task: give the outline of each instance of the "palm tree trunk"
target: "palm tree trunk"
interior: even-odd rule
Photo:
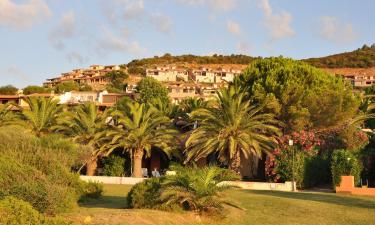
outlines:
[[[233,157],[232,159],[231,157],[229,164],[229,168],[237,174],[239,175],[240,173],[240,152],[237,150]]]
[[[134,153],[134,158],[133,163],[134,161],[133,172],[133,177],[141,178],[143,177],[142,168],[142,167],[143,149],[136,149]]]
[[[98,165],[97,162],[97,157],[93,156],[91,156],[91,157],[87,163],[86,164],[86,175],[89,176],[94,176]]]

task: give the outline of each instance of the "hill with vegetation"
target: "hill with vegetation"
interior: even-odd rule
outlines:
[[[184,65],[188,66],[195,65],[206,65],[213,64],[218,65],[222,64],[227,65],[247,65],[257,58],[253,57],[244,55],[219,55],[215,54],[211,56],[199,56],[188,54],[190,55],[173,56],[168,53],[161,56],[155,56],[152,58],[137,59],[133,60],[126,65],[130,74],[145,74],[145,69],[157,65],[178,65],[182,66]]]
[[[215,54],[210,56],[198,56],[189,54],[187,55],[174,56],[168,53],[161,56],[155,56],[151,58],[137,59],[133,60],[126,65],[130,74],[140,74],[145,75],[146,68],[158,65],[174,65],[185,66],[190,68],[194,65],[216,65],[231,66],[235,65],[247,65],[256,59],[261,58],[238,54],[240,55],[231,54],[233,55],[219,55]],[[304,59],[303,61],[320,68],[364,68],[375,67],[375,44],[371,45],[372,46],[365,45],[361,48],[350,52],[341,53],[324,57]]]
[[[363,47],[353,51],[349,52],[342,53],[329,56],[317,58],[313,58],[302,60],[316,67],[323,68],[364,68],[375,67],[375,44],[374,44],[370,46],[364,45]]]

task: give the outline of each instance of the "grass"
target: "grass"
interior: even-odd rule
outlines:
[[[124,185],[105,185],[105,191],[103,197],[97,200],[93,200],[82,205],[72,213],[63,215],[78,224],[86,224],[101,225],[106,224],[163,225],[171,225],[178,224],[187,225],[200,224],[204,225],[219,224],[243,225],[248,224],[257,225],[261,224],[298,225],[304,224],[309,225],[362,225],[375,224],[375,197],[364,197],[345,195],[337,195],[333,193],[297,193],[262,191],[235,190],[227,191],[226,196],[235,200],[244,210],[229,208],[222,218],[209,218],[186,212],[180,213],[166,212],[154,210],[140,210],[126,209],[126,195],[131,187]]]

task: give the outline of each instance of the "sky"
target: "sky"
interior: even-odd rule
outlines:
[[[41,85],[45,80],[76,68],[85,68],[93,64],[111,65],[116,64],[123,64],[135,59],[170,53],[174,55],[189,54],[203,55],[222,54],[242,54],[267,57],[280,55],[297,59],[323,56],[356,49],[365,44],[372,45],[375,41],[374,16],[375,0],[316,0],[312,1],[302,0],[0,0],[0,86],[10,84],[20,88],[30,85]]]

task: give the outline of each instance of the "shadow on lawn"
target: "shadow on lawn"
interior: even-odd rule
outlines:
[[[375,198],[374,201],[369,201],[364,199],[341,195],[331,194],[306,193],[300,193],[272,191],[258,191],[242,190],[245,192],[250,192],[252,193],[264,195],[284,198],[304,200],[311,201],[321,202],[333,204],[346,206],[353,207],[375,209]]]
[[[123,209],[127,208],[127,201],[126,196],[101,196],[100,198],[96,199],[89,199],[83,202],[79,203],[80,208],[81,207],[92,208],[99,208],[118,209]]]

